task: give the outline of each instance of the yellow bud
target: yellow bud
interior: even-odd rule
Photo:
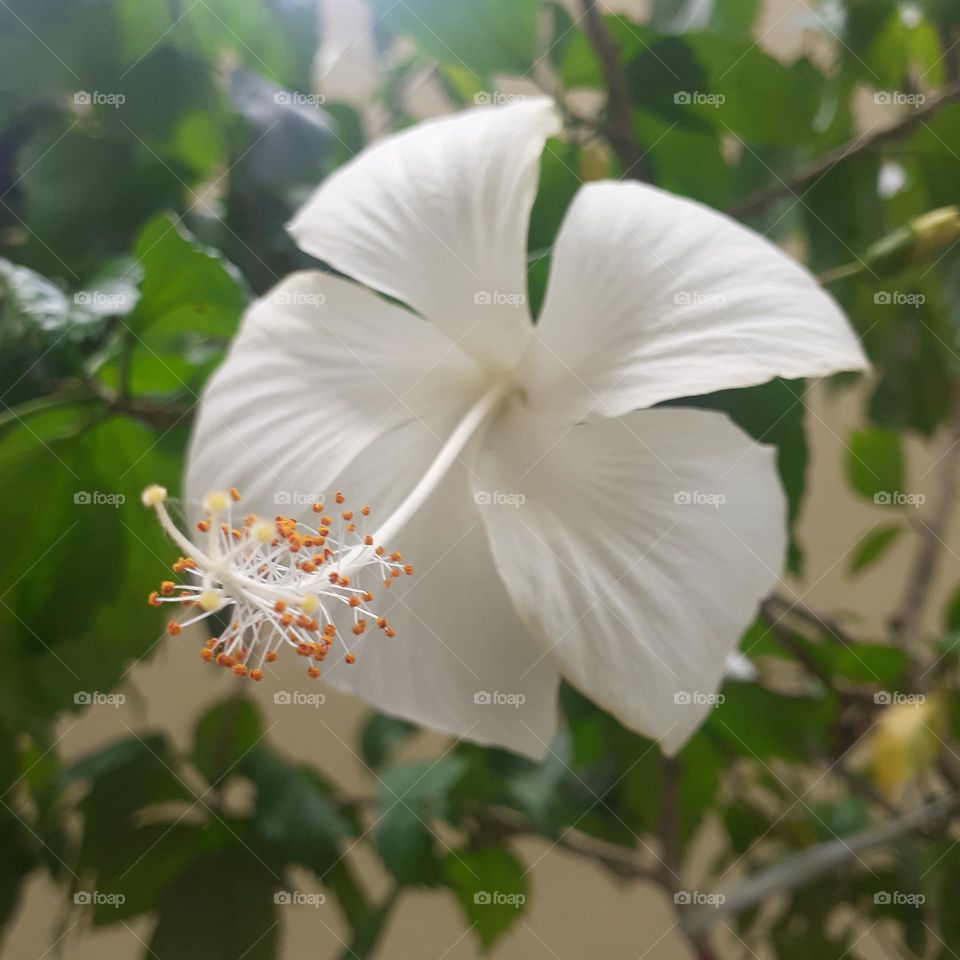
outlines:
[[[935,762],[940,746],[940,735],[944,722],[942,702],[937,695],[925,697],[909,697],[888,707],[881,713],[869,738],[871,778],[880,792],[891,801],[898,800],[908,782]]]

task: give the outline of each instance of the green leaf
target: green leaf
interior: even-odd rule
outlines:
[[[164,893],[159,904],[159,919],[150,942],[148,956],[157,960],[252,960],[273,960],[277,955],[279,930],[274,895],[280,879],[248,850],[237,849],[207,855],[194,860]]]
[[[848,569],[851,575],[858,574],[874,564],[884,556],[888,550],[899,538],[906,529],[901,525],[889,525],[871,531],[863,537],[855,547]]]
[[[904,490],[904,460],[899,435],[891,431],[875,428],[853,431],[847,445],[847,475],[853,489],[865,498],[880,504],[889,504],[894,502],[896,494]]]
[[[955,632],[960,631],[960,588],[957,588],[951,596],[944,613],[944,622],[946,630],[950,632]]]
[[[521,916],[526,905],[527,891],[524,867],[508,850],[497,847],[486,847],[470,851],[452,851],[444,858],[444,870],[447,882],[455,894],[465,913],[467,921],[477,934],[485,950],[489,950],[498,938],[504,934]]]
[[[290,765],[283,758],[261,746],[241,760],[239,767],[257,785],[257,798],[253,824],[260,836],[279,850],[288,861],[302,864],[312,869],[322,877],[339,860],[339,841],[351,832],[351,827],[335,806],[329,787],[317,773],[309,768]]]
[[[433,762],[421,762],[392,767],[382,773],[378,792],[381,816],[376,835],[376,846],[382,860],[400,884],[437,884],[443,879],[441,865],[434,848],[431,819],[447,817],[449,794],[466,771],[468,763],[467,758],[452,756]]]
[[[373,713],[366,722],[361,733],[361,749],[364,762],[372,769],[377,770],[392,759],[394,752],[418,732],[416,726],[404,720],[383,714]]]
[[[236,695],[209,708],[200,719],[195,729],[192,761],[211,785],[217,785],[224,778],[235,772],[239,773],[238,765],[248,756],[263,736],[262,721],[257,706],[250,700]]]
[[[468,4],[450,3],[445,0],[413,0],[400,4],[384,0],[375,0],[374,7],[379,23],[389,31],[410,37],[422,52],[442,62],[456,64],[483,76],[498,72],[527,73],[537,56],[537,0],[473,0]]]

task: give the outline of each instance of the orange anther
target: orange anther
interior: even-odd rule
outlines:
[[[312,560],[308,560],[300,563],[300,569],[307,573],[314,573],[317,569],[317,564]]]
[[[230,487],[229,492],[230,496],[233,502],[238,502],[240,499],[240,493],[236,487]]]
[[[236,676],[241,677],[247,675],[247,667],[241,663],[236,663],[233,668],[233,672]]]
[[[170,622],[167,626],[167,631],[169,635],[174,636],[180,635],[182,631],[182,628],[180,624],[175,622]]]
[[[205,532],[209,531],[211,525],[209,520],[203,520],[196,523],[196,529],[201,532]]]
[[[363,594],[363,600],[368,603],[373,600],[373,594],[368,591]]]
[[[368,505],[364,505],[360,511],[363,516],[369,516],[370,512],[370,508]]]
[[[203,661],[207,662],[211,662],[213,658],[213,654],[211,650],[207,648],[203,648],[200,652],[200,656]]]
[[[345,655],[344,659],[347,664],[353,664],[356,662],[356,658],[354,654],[349,652]]]
[[[160,606],[160,602],[157,591],[151,591],[148,596],[148,603],[152,606]]]
[[[283,599],[278,599],[274,605],[274,610],[278,613],[283,613],[286,608],[286,603]]]
[[[316,502],[312,504],[312,511],[315,513],[321,513],[325,506],[321,503],[316,503]]]
[[[262,670],[258,669],[252,669],[249,674],[250,679],[258,682],[263,679],[264,674]]]
[[[406,564],[403,568],[404,573],[409,576],[413,574],[414,569],[412,564]]]
[[[387,628],[385,631],[385,636],[390,637],[394,637],[395,635],[395,630],[391,628]]]
[[[307,675],[312,679],[317,679],[320,675],[320,670],[314,666],[310,666],[307,670]]]
[[[359,606],[361,602],[358,596],[354,595],[349,598],[348,603],[349,607],[355,608]]]
[[[400,562],[402,559],[402,555],[397,551],[395,551],[390,554],[390,560],[394,562]]]
[[[161,591],[164,596],[170,596],[173,592],[175,586],[174,582],[170,581],[163,581],[161,584]]]
[[[292,613],[286,612],[280,617],[280,621],[283,626],[289,626],[294,620]]]
[[[335,495],[335,502],[338,504],[343,504],[345,501],[344,493],[338,492]]]
[[[378,546],[375,551],[376,555],[381,556],[383,555],[385,551],[383,546]]]
[[[366,535],[364,538],[364,544],[368,546],[373,545],[374,541],[372,535]]]
[[[346,521],[351,521],[354,515],[352,511],[344,511],[342,514],[342,518]]]
[[[276,662],[278,655],[276,651],[268,651],[265,656],[265,662]]]
[[[377,626],[382,629],[386,628],[388,622],[387,622],[386,618],[382,617],[378,617],[376,621]]]

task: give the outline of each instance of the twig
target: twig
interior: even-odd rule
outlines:
[[[637,139],[634,128],[629,87],[620,63],[618,46],[609,33],[595,0],[581,0],[584,16],[585,33],[600,64],[607,92],[607,106],[604,132],[611,146],[618,156],[624,168],[623,176],[650,182],[652,178],[652,171]]]
[[[851,836],[822,843],[780,861],[740,880],[726,889],[722,889],[715,905],[697,905],[684,912],[682,923],[687,932],[695,936],[701,934],[723,917],[743,911],[779,893],[801,886],[847,865],[866,850],[886,844],[931,825],[953,814],[960,803],[960,797],[953,795],[937,800],[901,817]]]
[[[793,616],[798,620],[816,628],[831,639],[846,646],[856,644],[855,640],[836,620],[817,611],[800,600],[794,600],[779,594],[773,594],[762,604],[762,612],[766,618],[778,621],[787,616]]]
[[[872,134],[852,139],[818,158],[802,169],[769,186],[755,191],[729,208],[728,213],[735,217],[742,218],[762,212],[782,197],[793,194],[800,188],[823,175],[832,167],[839,162],[871,151],[882,145],[900,139],[931,118],[946,106],[960,99],[960,83],[954,83],[945,88],[940,95],[906,116],[896,124]]]
[[[938,470],[939,484],[935,502],[930,511],[929,518],[923,518],[919,531],[921,541],[908,576],[900,607],[890,620],[891,636],[897,645],[903,647],[913,642],[919,630],[926,604],[942,555],[946,532],[960,488],[960,399],[955,400],[949,435],[950,446],[943,456]]]

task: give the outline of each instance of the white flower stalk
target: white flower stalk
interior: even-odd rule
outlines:
[[[169,621],[168,633],[178,636],[184,628],[221,612],[230,622],[218,637],[207,640],[200,657],[259,682],[263,677],[265,664],[274,662],[284,647],[311,661],[306,673],[312,678],[320,677],[319,663],[325,660],[338,638],[338,623],[348,619],[352,636],[360,638],[372,623],[391,639],[396,634],[386,618],[373,611],[374,592],[366,585],[372,572],[385,589],[403,573],[412,575],[413,569],[396,551],[388,555],[372,534],[364,531],[371,509],[365,505],[357,512],[343,508],[345,498],[340,492],[334,496],[336,518],[326,513],[323,501],[314,502],[312,511],[321,515],[315,527],[279,514],[273,521],[250,514],[235,519],[233,506],[241,499],[237,490],[207,493],[203,501],[205,516],[194,525],[203,545],[193,542],[175,526],[166,508],[166,489],[151,485],[141,495],[144,505],[154,510],[164,531],[185,553],[172,566],[173,571],[189,578],[184,584],[166,580],[147,599],[154,606],[170,603],[186,609],[187,617]],[[344,661],[351,665],[357,660],[346,639]]]
[[[840,310],[809,273],[764,238],[705,206],[632,181],[587,183],[571,203],[551,250],[550,277],[536,324],[526,307],[527,235],[541,149],[561,125],[550,101],[533,99],[505,107],[482,108],[418,125],[367,149],[324,181],[289,227],[299,246],[340,273],[297,272],[251,307],[225,361],[205,388],[185,476],[188,498],[238,482],[255,511],[268,511],[278,490],[342,489],[385,512],[380,539],[402,535],[420,574],[391,592],[389,614],[404,642],[384,644],[350,670],[331,660],[324,681],[360,694],[377,708],[456,735],[542,757],[556,728],[556,693],[561,677],[670,754],[679,750],[715,703],[727,660],[782,570],[786,541],[786,506],[772,449],[755,442],[717,411],[662,406],[664,402],[785,378],[816,377],[867,366],[863,351]]]

